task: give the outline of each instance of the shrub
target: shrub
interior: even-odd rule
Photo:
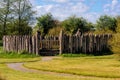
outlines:
[[[118,54],[119,53],[120,55],[120,33],[116,33],[118,34],[114,34],[112,39],[111,39],[109,43],[110,43],[111,47],[111,50],[114,52],[112,53],[117,53]]]
[[[118,55],[116,56],[120,57],[120,16],[118,16],[116,20],[117,20],[117,24],[116,22],[117,26],[116,31],[115,35],[114,33],[112,38],[109,42],[110,46],[111,44],[111,49],[113,52],[114,53]],[[120,59],[120,58],[119,58],[119,59]]]
[[[49,35],[58,36],[59,35],[61,30],[62,30],[62,27],[55,27],[51,29],[50,29],[48,33]]]

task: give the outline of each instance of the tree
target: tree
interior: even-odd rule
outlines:
[[[116,32],[119,33],[120,33],[120,16],[117,16],[116,21],[117,29],[116,27]]]
[[[1,0],[0,5],[0,21],[3,33],[2,31],[3,36],[4,35],[8,33],[6,33],[7,27],[7,23],[11,22],[10,21],[11,15],[10,17],[11,11],[11,6],[13,2],[12,0]]]
[[[102,30],[106,31],[107,30],[111,30],[115,32],[117,26],[116,25],[116,19],[113,17],[109,17],[111,16],[103,15],[105,16],[100,16],[100,17],[97,21],[97,28],[98,30]]]
[[[36,13],[32,10],[32,6],[29,0],[15,0],[13,7],[14,8],[13,15],[15,16],[14,19],[14,27],[17,26],[17,31],[18,29],[19,34],[27,34],[25,33],[29,34],[26,32],[28,32],[32,33],[30,31],[32,30],[24,32],[24,29],[29,28],[30,28],[29,24],[30,24],[33,18],[33,14]]]
[[[62,24],[65,30],[66,31],[71,34],[74,34],[80,27],[80,29],[82,32],[86,32],[86,31],[90,30],[90,26],[88,24],[86,20],[81,17],[82,18],[77,18],[76,16],[72,16],[62,22]]]
[[[30,23],[31,23],[33,19],[33,14],[36,12],[32,10],[32,6],[30,2],[28,1],[30,0],[1,0],[0,5],[0,23],[1,23],[0,25],[1,29],[0,27],[1,31],[0,32],[3,31],[2,34],[2,35],[9,34],[16,34],[23,35],[27,34],[32,33],[31,30],[32,32],[32,27],[30,27]],[[26,30],[28,31],[25,31]]]
[[[42,30],[44,35],[46,35],[48,33],[49,29],[50,29],[56,26],[56,21],[50,13],[48,13],[46,14],[41,16],[37,18],[37,27],[38,25],[40,32]]]
[[[116,54],[119,54],[119,58],[120,56],[120,16],[117,16],[116,21],[116,25],[117,25],[116,29],[116,33],[114,34],[113,35],[113,36],[110,42],[111,47],[112,51]]]

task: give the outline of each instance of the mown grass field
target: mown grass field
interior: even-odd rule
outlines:
[[[111,56],[96,56],[80,57],[74,57],[64,58],[66,57],[59,59],[55,59],[50,61],[42,62],[41,61],[28,63],[24,64],[25,67],[41,70],[49,71],[58,72],[67,73],[79,75],[88,76],[103,77],[116,78],[120,78],[120,61],[116,59],[114,55],[109,55]]]
[[[0,47],[0,80],[1,80],[2,77],[2,80],[75,80],[73,79],[78,80],[94,80],[92,79],[98,80],[102,80],[100,79],[105,80],[109,80],[105,78],[98,78],[94,77],[96,78],[92,77],[91,78],[87,77],[83,77],[69,76],[62,76],[51,74],[33,73],[25,72],[24,72],[13,70],[9,68],[8,68],[6,64],[8,63],[21,62],[22,62],[38,61],[39,60],[40,62],[41,58],[41,57],[36,56],[32,55],[33,56],[24,54],[18,54],[20,55],[11,52],[9,53],[5,53],[2,49],[2,47]],[[114,79],[109,79],[112,80]]]
[[[92,76],[94,77],[83,76],[77,77],[79,76],[75,77],[77,76],[64,76],[63,74],[63,76],[52,74],[48,74],[36,73],[22,72],[14,70],[11,69],[7,67],[6,62],[20,62],[29,61],[33,61],[37,59],[38,60],[40,60],[42,58],[38,58],[39,57],[35,58],[11,58],[13,59],[7,58],[9,59],[5,58],[0,59],[1,63],[0,64],[0,73],[1,73],[3,78],[5,78],[5,80],[75,80],[73,79],[78,80],[114,80],[114,78],[110,78],[96,77]],[[45,65],[48,63],[50,64],[48,64],[50,67],[51,63],[50,65],[51,62],[56,62],[51,64],[53,64],[54,64],[51,69],[57,68],[55,67],[62,65],[62,67],[64,63],[65,65],[67,60],[70,64],[68,69],[75,67],[76,66],[72,64],[76,64],[77,62],[75,63],[71,63],[72,60],[72,62],[77,60],[78,61],[79,59],[80,58],[92,59],[96,59],[97,58],[97,59],[101,58],[101,57],[77,57],[77,58],[75,57],[73,58],[62,58],[53,60],[48,62],[45,62],[43,63],[41,60],[40,63],[38,62],[40,61],[36,62],[31,62],[24,64],[26,65],[30,65],[36,66],[37,63],[39,64],[37,65],[41,64],[39,63],[44,64],[44,69],[45,68],[49,66]],[[104,59],[105,58],[105,59],[108,58],[106,59],[110,58],[109,59],[113,58],[112,56],[108,56],[106,57],[102,57]],[[41,65],[38,67],[39,69]],[[30,67],[33,68],[32,66]],[[60,69],[59,66],[58,68]],[[91,73],[90,71],[89,73]],[[64,61],[66,62],[63,62]]]
[[[0,72],[2,73],[2,77],[6,79],[4,80],[115,80],[112,78],[103,78],[97,77],[99,78],[95,77],[84,77],[80,76],[82,77],[70,76],[62,76],[51,74],[47,74],[37,73],[33,73],[23,72],[17,71],[10,69],[5,65],[7,64],[0,64]]]

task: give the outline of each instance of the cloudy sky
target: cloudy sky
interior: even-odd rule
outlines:
[[[38,11],[37,12],[37,16],[38,16],[48,13],[52,13],[52,14],[56,19],[63,20],[72,15],[75,15],[79,17],[83,17],[89,21],[95,23],[96,19],[98,19],[100,15],[104,15],[105,14],[114,16],[119,15],[120,15],[120,0],[30,0],[34,7],[34,10]]]

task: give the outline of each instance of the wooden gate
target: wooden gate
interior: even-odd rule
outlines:
[[[59,37],[57,36],[48,36],[42,37],[41,35],[40,40],[40,44],[39,51],[40,55],[47,56],[51,56],[59,54]]]

